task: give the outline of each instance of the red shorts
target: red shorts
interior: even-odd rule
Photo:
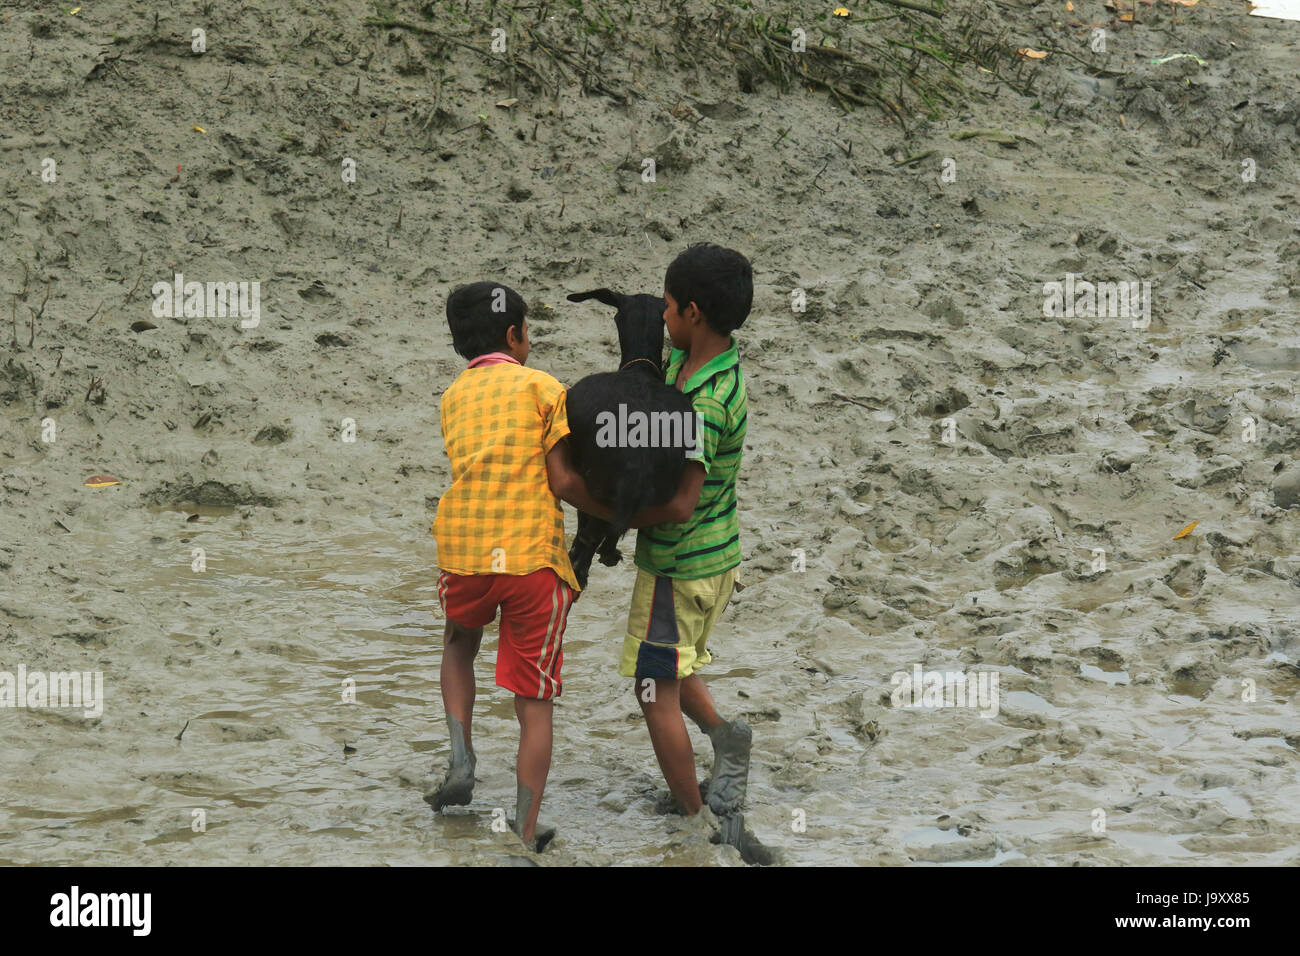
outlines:
[[[538,699],[549,699],[561,695],[562,638],[569,609],[577,593],[551,569],[543,568],[524,575],[493,574],[463,575],[442,571],[438,581],[439,603],[446,617],[465,627],[479,628],[493,622],[500,607],[501,617],[496,669],[496,684],[518,695]]]

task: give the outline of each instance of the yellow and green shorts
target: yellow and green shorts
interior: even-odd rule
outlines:
[[[618,672],[627,678],[682,679],[696,672],[712,660],[705,641],[728,604],[735,584],[735,568],[714,576],[697,579],[678,579],[655,575],[639,567],[631,601],[627,630]]]

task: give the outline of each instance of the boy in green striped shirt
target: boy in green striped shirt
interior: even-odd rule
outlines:
[[[703,804],[695,772],[694,752],[682,714],[688,715],[711,738],[715,754],[707,804],[724,821],[724,839],[738,845],[748,776],[751,732],[743,720],[724,721],[698,671],[711,660],[705,641],[730,599],[740,558],[736,487],[746,431],[746,393],[733,332],[747,319],[753,298],[752,268],[744,256],[735,251],[704,243],[687,248],[668,268],[665,281],[665,321],[673,346],[664,380],[690,397],[696,414],[696,444],[674,498],[666,505],[645,510],[632,521],[638,532],[635,563],[638,568],[619,673],[634,678],[633,688],[646,719],[654,750],[672,794],[688,817],[699,813]]]

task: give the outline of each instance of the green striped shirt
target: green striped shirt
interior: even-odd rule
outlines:
[[[686,382],[682,391],[691,400],[701,426],[697,441],[701,453],[696,459],[705,467],[706,476],[695,510],[686,523],[658,525],[638,531],[635,565],[653,574],[675,578],[696,579],[721,574],[741,562],[737,508],[736,482],[746,433],[747,399],[734,336],[728,350],[711,359]],[[689,353],[673,348],[665,375],[666,384],[674,385]]]

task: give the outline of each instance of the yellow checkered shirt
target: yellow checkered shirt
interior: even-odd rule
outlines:
[[[547,373],[511,362],[466,369],[442,395],[441,428],[453,482],[439,502],[432,532],[435,537],[439,568],[457,574],[526,574],[547,566],[575,590],[579,589],[565,546],[562,505],[549,488],[544,457],[557,442],[569,434],[564,386]]]

